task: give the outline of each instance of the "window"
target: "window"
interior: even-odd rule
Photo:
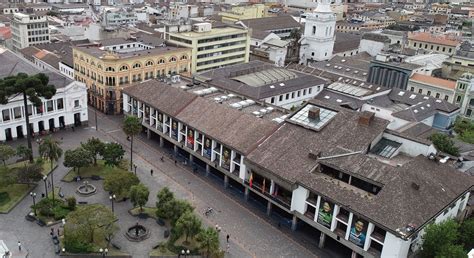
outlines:
[[[158,64],[164,64],[165,62],[165,60],[164,59],[160,59],[158,62]]]
[[[423,90],[421,89],[419,89],[418,92],[420,94],[422,94]]]
[[[79,100],[75,100],[74,103],[74,107],[76,108],[80,107],[80,103]]]
[[[466,114],[466,116],[470,117],[471,116],[472,110],[471,109],[467,109]]]
[[[445,52],[446,50],[446,48],[444,46],[442,51]]]
[[[27,111],[29,116],[32,115],[32,105],[28,105],[27,107]]]
[[[171,57],[169,60],[169,62],[176,62],[177,58],[176,60],[176,57]]]
[[[13,110],[15,120],[16,119],[18,119],[22,117],[21,107],[15,107]]]
[[[127,71],[128,70],[128,66],[126,65],[122,65],[119,70],[120,71]]]
[[[287,93],[285,97],[286,100],[290,99],[289,98],[289,93]]]
[[[297,97],[300,97],[301,91],[298,91],[297,93]]]
[[[295,96],[295,92],[292,92],[291,95],[292,100]]]
[[[418,46],[417,45],[416,41],[414,44],[414,47]]]
[[[57,108],[58,110],[62,110],[64,107],[64,105],[63,98],[59,98],[61,99],[57,99]]]
[[[444,100],[447,101],[448,101],[449,97],[448,95],[445,95]]]
[[[52,112],[54,109],[53,104],[53,100],[50,100],[46,102],[46,106],[47,112]]]
[[[439,98],[440,97],[440,93],[436,93],[436,96],[434,97]]]
[[[135,69],[141,68],[141,64],[139,63],[135,63],[133,66],[134,70]]]
[[[414,92],[414,87],[412,87],[411,86],[410,91]]]
[[[313,26],[312,29],[312,34],[315,35],[316,33],[316,26]]]
[[[427,91],[427,95],[430,96],[431,96],[431,91]]]
[[[5,109],[3,110],[2,111],[3,121],[9,121],[10,119],[10,111],[9,109]]]
[[[461,96],[457,96],[456,101],[456,103],[459,103],[461,100]]]
[[[283,99],[283,95],[280,95],[279,98],[280,103]]]
[[[187,60],[188,59],[186,55],[182,55],[184,56],[181,56],[180,60]],[[257,41],[257,43],[258,43],[258,42]]]
[[[145,64],[146,67],[151,66],[153,66],[153,61],[147,61]]]
[[[273,104],[275,101],[275,97],[272,97],[270,102]]]
[[[308,90],[308,94],[311,94],[312,92],[312,88],[309,88]]]

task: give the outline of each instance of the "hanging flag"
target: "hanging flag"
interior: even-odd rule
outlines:
[[[253,174],[251,173],[249,180],[249,186],[252,187],[253,183]]]
[[[274,184],[274,189],[273,196],[277,196],[278,194],[278,185]]]
[[[266,192],[265,191],[265,179],[264,177],[262,188],[262,193]]]

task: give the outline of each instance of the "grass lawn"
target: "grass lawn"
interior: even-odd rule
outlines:
[[[92,165],[93,166],[85,167],[80,169],[79,175],[84,178],[88,178],[94,175],[103,177],[104,178],[107,174],[112,173],[119,171],[123,171],[123,169],[116,167],[105,166],[104,161],[100,160],[98,160],[96,166]],[[63,181],[68,182],[72,182],[76,176],[78,176],[77,172],[72,169],[71,169],[62,180]]]
[[[156,212],[156,207],[143,207],[143,212],[141,213],[145,213],[149,215],[148,216],[154,219],[157,219]],[[137,207],[130,210],[129,211],[131,215],[136,216],[140,213],[140,209],[141,208]]]
[[[42,166],[42,173],[43,175],[47,175],[51,173],[51,163],[48,161],[50,160],[44,160]],[[20,167],[25,165],[28,161],[22,161],[12,164],[8,165],[8,168],[12,169]],[[53,169],[58,165],[55,163],[53,163]],[[37,160],[38,158],[34,159]]]
[[[161,246],[157,248],[152,250],[149,254],[149,256],[169,256],[176,257],[177,254],[169,250],[166,246],[162,247]]]
[[[8,213],[17,203],[23,199],[23,197],[27,195],[34,186],[35,185],[21,184],[11,184],[11,185],[1,188],[0,187],[0,192],[8,192],[8,197],[4,201],[0,202],[0,213]]]

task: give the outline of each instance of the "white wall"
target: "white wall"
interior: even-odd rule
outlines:
[[[375,56],[379,54],[384,50],[385,46],[386,45],[382,42],[379,42],[371,40],[362,39],[360,42],[359,48],[359,52],[366,52],[372,56]]]
[[[400,147],[400,151],[409,155],[415,157],[421,154],[422,155],[427,156],[431,153],[435,153],[437,152],[435,148],[432,144],[428,145],[417,142],[404,138],[394,135],[388,133],[384,133],[383,137],[403,144]]]
[[[406,241],[391,234],[391,233],[387,232],[385,236],[384,244],[381,255],[382,258],[405,258],[408,256],[408,252],[410,247],[410,241]]]
[[[309,194],[309,191],[301,186],[298,186],[298,188],[294,190],[293,189],[291,204],[291,209],[289,210],[293,211],[294,210],[302,214],[306,213],[305,212],[306,200]]]
[[[291,92],[264,99],[265,102],[268,103],[285,108],[286,109],[292,109],[290,108],[294,106],[296,107],[300,105],[304,100],[312,99],[316,96],[323,90],[324,86],[323,84],[315,86],[299,90],[300,94],[298,98],[298,91]],[[287,100],[286,97],[287,94],[289,94],[289,98]],[[311,89],[311,93],[309,93],[309,89]],[[302,92],[306,92],[305,96]],[[282,96],[282,100],[280,100],[280,96]],[[276,88],[279,85],[275,85]],[[274,101],[272,102],[272,97]]]

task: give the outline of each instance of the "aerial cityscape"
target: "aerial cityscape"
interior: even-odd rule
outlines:
[[[0,258],[110,257],[119,258],[220,258],[293,257],[310,258],[474,258],[474,2],[470,0],[267,0],[263,1],[219,0],[0,0],[0,233]]]

